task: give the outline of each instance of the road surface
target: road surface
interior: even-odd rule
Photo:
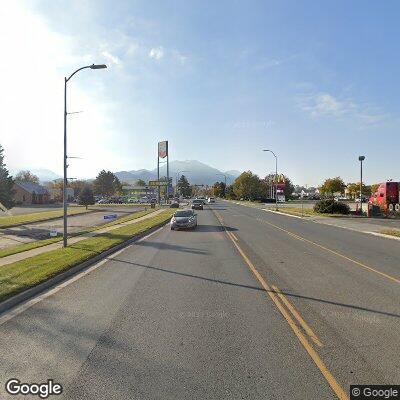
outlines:
[[[199,227],[195,232],[170,231],[168,226],[95,267],[75,281],[16,310],[13,315],[0,316],[0,398],[12,398],[5,393],[4,383],[12,377],[28,382],[43,382],[50,378],[63,385],[62,399],[321,399],[347,398],[350,384],[395,384],[400,382],[399,340],[400,334],[400,252],[398,242],[224,202],[219,202],[198,212]]]

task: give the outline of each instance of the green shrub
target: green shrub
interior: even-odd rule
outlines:
[[[321,200],[316,203],[314,207],[314,211],[318,213],[340,214],[342,214],[346,215],[350,213],[350,208],[347,204],[340,202],[338,202],[332,199],[324,199],[326,200]]]

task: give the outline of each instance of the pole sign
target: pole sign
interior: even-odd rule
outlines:
[[[168,184],[168,182],[166,181],[149,181],[149,186],[167,186]]]
[[[168,141],[163,141],[158,143],[158,157],[160,158],[164,158],[168,156]]]

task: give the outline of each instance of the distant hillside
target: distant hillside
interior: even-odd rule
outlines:
[[[50,170],[46,169],[37,169],[23,168],[22,170],[28,170],[33,174],[37,176],[38,176],[39,180],[41,183],[45,182],[49,182],[57,179],[61,179],[63,177]],[[11,172],[14,177],[20,170],[12,170]]]
[[[191,184],[199,184],[210,185],[218,181],[224,181],[224,176],[222,176],[223,172],[208,165],[195,160],[188,160],[184,161],[171,161],[169,165],[169,173],[175,183],[176,174],[180,171],[179,175],[185,175]],[[133,183],[140,179],[144,180],[146,182],[157,179],[157,169],[152,170],[140,169],[142,170],[123,171],[115,172],[116,176],[122,181],[129,183]],[[240,171],[228,171],[224,173],[227,177],[227,183],[233,182],[236,177],[240,175]],[[166,165],[160,166],[160,176],[166,176],[167,172],[166,169]]]

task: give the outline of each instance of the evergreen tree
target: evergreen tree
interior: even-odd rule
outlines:
[[[8,171],[4,162],[4,151],[2,146],[0,144],[0,208],[1,205],[7,209],[11,208],[14,204],[13,197],[13,189],[14,181],[12,177],[10,176]]]

